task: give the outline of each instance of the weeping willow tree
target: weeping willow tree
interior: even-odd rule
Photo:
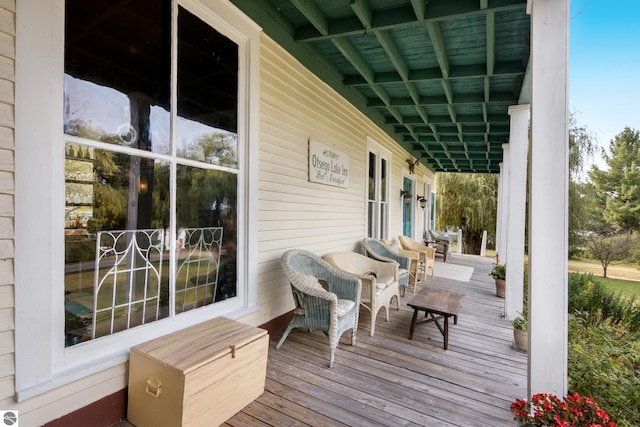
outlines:
[[[438,187],[436,209],[437,216],[436,223],[436,228],[442,230],[450,227],[462,229],[463,240],[462,245],[462,253],[473,254],[480,254],[483,231],[488,231],[488,241],[494,242],[496,226],[498,189],[498,175],[492,174],[439,173],[437,177],[437,183]]]

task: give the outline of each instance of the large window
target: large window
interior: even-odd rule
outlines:
[[[369,146],[367,164],[368,171],[367,190],[367,236],[375,238],[389,238],[389,199],[389,154],[373,141],[369,140],[367,145]]]
[[[238,45],[180,6],[177,10],[177,66],[171,69],[172,13],[171,1],[143,0],[124,3],[115,15],[112,4],[66,0],[64,111],[64,134],[72,137],[65,143],[65,323],[66,345],[73,345],[236,296],[238,148]],[[178,89],[175,101],[170,95],[173,81]]]
[[[16,389],[19,400],[125,360],[130,346],[219,315],[239,316],[254,310],[257,300],[256,219],[248,207],[257,200],[257,143],[259,80],[259,28],[225,0],[112,0],[98,3],[81,0],[21,0],[21,10],[16,19],[16,193],[29,196],[16,197],[16,338]]]

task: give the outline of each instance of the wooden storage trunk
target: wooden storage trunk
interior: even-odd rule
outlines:
[[[129,371],[129,382],[128,421],[139,427],[216,426],[224,422],[263,393],[265,384],[268,344],[267,331],[221,317],[170,334],[131,348]]]

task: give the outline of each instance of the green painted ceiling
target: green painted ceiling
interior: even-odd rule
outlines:
[[[526,0],[230,0],[261,26],[265,32],[371,119],[423,164],[435,171],[456,172],[497,173],[502,159],[502,144],[508,142],[509,130],[508,106],[529,102],[528,66],[529,62],[530,19],[526,12]]]

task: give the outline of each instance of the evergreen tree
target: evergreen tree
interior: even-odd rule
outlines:
[[[608,153],[603,151],[603,157],[609,170],[600,170],[595,164],[588,174],[595,187],[596,195],[603,213],[604,220],[616,230],[623,233],[636,231],[640,231],[640,132],[627,127],[610,142]]]

